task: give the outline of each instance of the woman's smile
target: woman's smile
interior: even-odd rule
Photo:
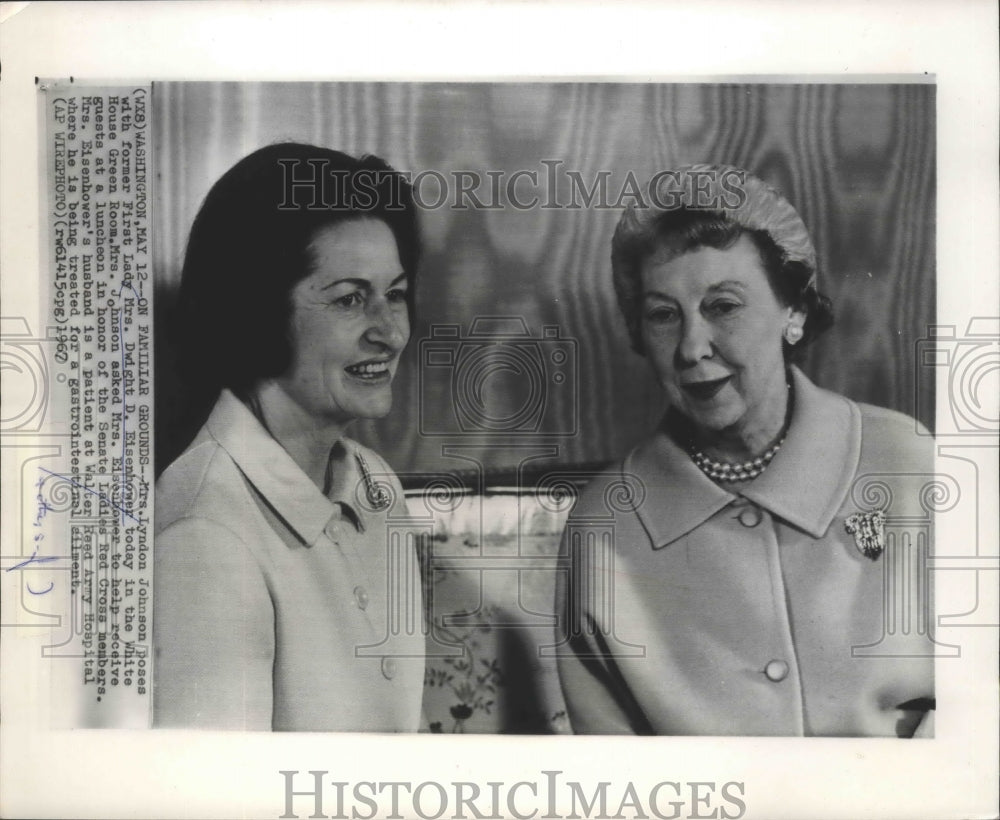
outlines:
[[[376,383],[391,380],[392,376],[389,359],[365,361],[346,366],[344,369],[349,375],[366,383]]]

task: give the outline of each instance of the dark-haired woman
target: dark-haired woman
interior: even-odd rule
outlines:
[[[608,734],[909,736],[930,733],[934,693],[925,544],[917,522],[928,520],[921,489],[933,479],[932,440],[907,416],[847,399],[815,386],[792,362],[797,351],[830,324],[833,313],[817,287],[815,252],[804,223],[788,201],[748,172],[725,166],[692,166],[656,176],[645,208],[630,208],[621,218],[612,245],[613,280],[635,351],[647,357],[667,396],[669,409],[659,430],[583,492],[568,522],[563,547],[573,570],[558,586],[561,618],[560,677],[575,732]]]
[[[187,247],[178,304],[181,373],[196,392],[218,395],[209,418],[187,450],[166,469],[156,486],[154,724],[160,726],[309,731],[417,731],[420,716],[423,669],[420,587],[412,540],[398,534],[406,512],[398,480],[381,458],[345,435],[352,420],[383,417],[391,409],[393,376],[408,338],[419,248],[415,208],[406,182],[384,162],[300,144],[280,144],[258,150],[235,165],[211,189],[196,218]]]

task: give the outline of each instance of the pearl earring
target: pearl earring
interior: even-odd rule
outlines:
[[[789,325],[785,327],[783,334],[785,341],[790,345],[794,345],[800,341],[804,334],[802,327],[795,325]]]

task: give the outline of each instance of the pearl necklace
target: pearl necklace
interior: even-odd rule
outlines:
[[[733,463],[713,460],[700,451],[691,451],[690,456],[696,465],[710,478],[717,481],[730,482],[752,480],[763,473],[783,444],[784,436],[779,441],[760,456],[742,463]]]

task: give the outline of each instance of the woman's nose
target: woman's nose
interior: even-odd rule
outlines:
[[[711,326],[700,317],[684,322],[681,337],[676,352],[676,356],[679,366],[692,366],[698,363],[702,358],[710,358],[713,354]]]
[[[386,347],[395,352],[401,350],[407,343],[409,336],[409,325],[408,316],[405,306],[401,309],[390,304],[387,300],[381,299],[370,302],[368,311],[370,323],[365,335],[369,341]]]

